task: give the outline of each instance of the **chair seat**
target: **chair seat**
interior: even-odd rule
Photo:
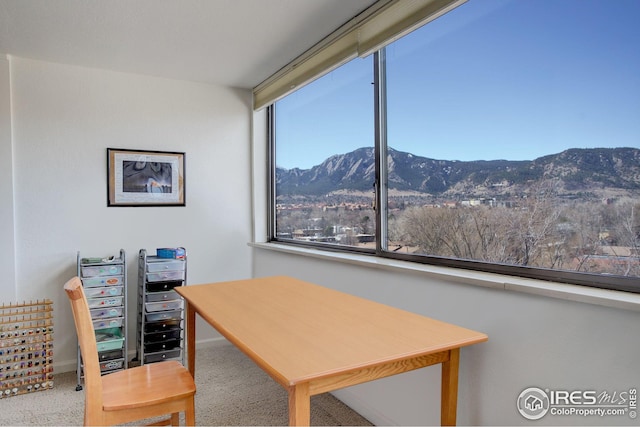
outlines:
[[[193,379],[186,368],[177,361],[165,361],[131,368],[102,376],[103,394],[103,410],[108,411],[116,411],[124,409],[132,409],[167,402],[194,394],[196,390]]]

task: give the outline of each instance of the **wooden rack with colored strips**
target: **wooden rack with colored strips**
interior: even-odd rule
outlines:
[[[53,387],[53,304],[51,300],[33,301],[15,304],[0,304],[0,399],[21,394],[49,389]]]

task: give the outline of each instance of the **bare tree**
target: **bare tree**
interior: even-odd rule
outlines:
[[[554,256],[548,256],[549,248],[554,246],[557,242],[554,238],[560,214],[556,201],[556,184],[551,181],[544,181],[537,185],[532,186],[526,197],[522,199],[518,206],[513,209],[508,209],[502,219],[502,237],[506,243],[505,255],[510,259],[505,260],[513,265],[548,267],[549,261]]]
[[[530,193],[517,208],[491,207],[486,205],[449,208],[427,207],[413,207],[406,210],[400,221],[403,239],[418,247],[420,252],[425,254],[473,260],[521,265],[548,266],[556,262],[560,252],[554,247],[558,239],[555,235],[560,214],[556,201],[556,183],[549,181],[532,188]]]

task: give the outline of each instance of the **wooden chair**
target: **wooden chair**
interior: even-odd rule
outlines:
[[[185,367],[177,361],[164,361],[126,369],[102,376],[100,371],[95,333],[88,305],[81,281],[77,276],[65,283],[64,288],[70,300],[84,366],[85,404],[84,425],[116,425],[171,414],[170,418],[152,425],[160,425],[164,424],[179,425],[179,413],[184,411],[187,426],[195,425],[195,408],[194,397],[196,390],[193,378]]]

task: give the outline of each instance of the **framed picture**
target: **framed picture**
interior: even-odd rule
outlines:
[[[170,152],[107,148],[107,178],[108,206],[185,206],[185,152]]]

